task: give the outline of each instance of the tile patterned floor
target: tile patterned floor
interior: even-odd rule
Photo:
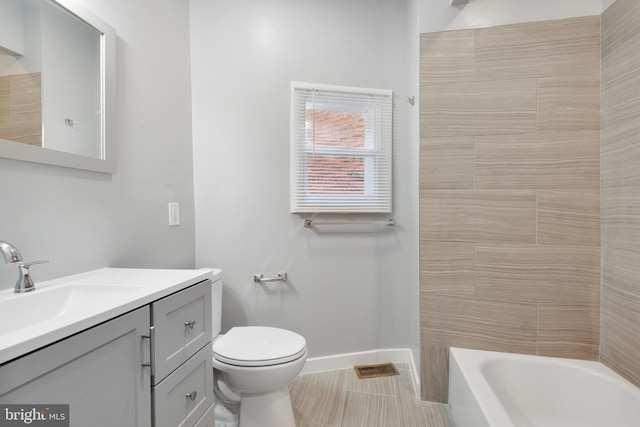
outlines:
[[[358,379],[353,369],[346,369],[301,375],[292,382],[290,389],[294,413],[298,427],[455,427],[447,405],[419,401],[415,396],[408,365],[396,364],[401,375],[381,378]]]

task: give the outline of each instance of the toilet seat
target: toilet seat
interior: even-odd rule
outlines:
[[[230,365],[251,367],[268,366],[286,363],[298,359],[307,353],[306,340],[298,334],[284,329],[269,327],[234,327],[213,343],[214,358],[219,361]]]

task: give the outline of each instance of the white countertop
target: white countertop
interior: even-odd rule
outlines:
[[[219,269],[180,270],[176,269],[155,269],[106,268],[44,282],[36,283],[36,291],[16,295],[12,289],[0,292],[0,322],[0,364],[116,317],[197,283],[207,279],[218,280],[222,274]],[[66,286],[69,291],[60,301],[68,305],[73,297],[73,309],[56,306],[59,302],[57,296],[64,294],[58,291]],[[72,294],[73,290],[80,290],[76,294]],[[10,310],[13,306],[19,310]],[[107,290],[106,295],[100,292]],[[31,306],[34,311],[29,313]]]

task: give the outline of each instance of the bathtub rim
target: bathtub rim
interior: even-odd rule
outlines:
[[[511,418],[488,382],[482,372],[482,363],[486,361],[488,356],[484,353],[493,353],[494,358],[498,352],[485,352],[487,351],[450,347],[449,352],[449,369],[450,383],[448,400],[454,417],[459,425],[458,419],[463,414],[456,408],[457,400],[453,394],[455,389],[450,381],[454,376],[452,370],[456,369],[461,377],[465,391],[471,395],[475,407],[471,408],[473,418],[482,416],[482,421],[489,427],[515,427]],[[508,353],[499,353],[501,358]]]
[[[640,389],[613,370],[599,361],[504,352],[450,347],[449,358],[449,371],[450,377],[449,402],[455,419],[456,413],[453,392],[454,388],[451,383],[452,369],[457,369],[482,416],[484,421],[491,427],[515,427],[515,424],[484,374],[485,365],[498,359],[558,365],[565,366],[582,371],[587,374],[596,376],[608,382],[611,382],[636,395]]]

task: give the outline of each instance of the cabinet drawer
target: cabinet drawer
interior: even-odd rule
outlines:
[[[157,385],[154,389],[154,396],[155,406],[154,410],[155,420],[155,427],[192,427],[214,403],[212,349],[211,345],[207,344],[204,348]]]
[[[154,356],[154,384],[158,383],[193,355],[199,349],[205,346],[212,338],[211,297],[211,283],[209,279],[199,284],[162,299],[152,304],[152,323],[155,329]]]
[[[207,411],[197,423],[194,427],[215,427],[215,406],[211,405],[209,409]]]

